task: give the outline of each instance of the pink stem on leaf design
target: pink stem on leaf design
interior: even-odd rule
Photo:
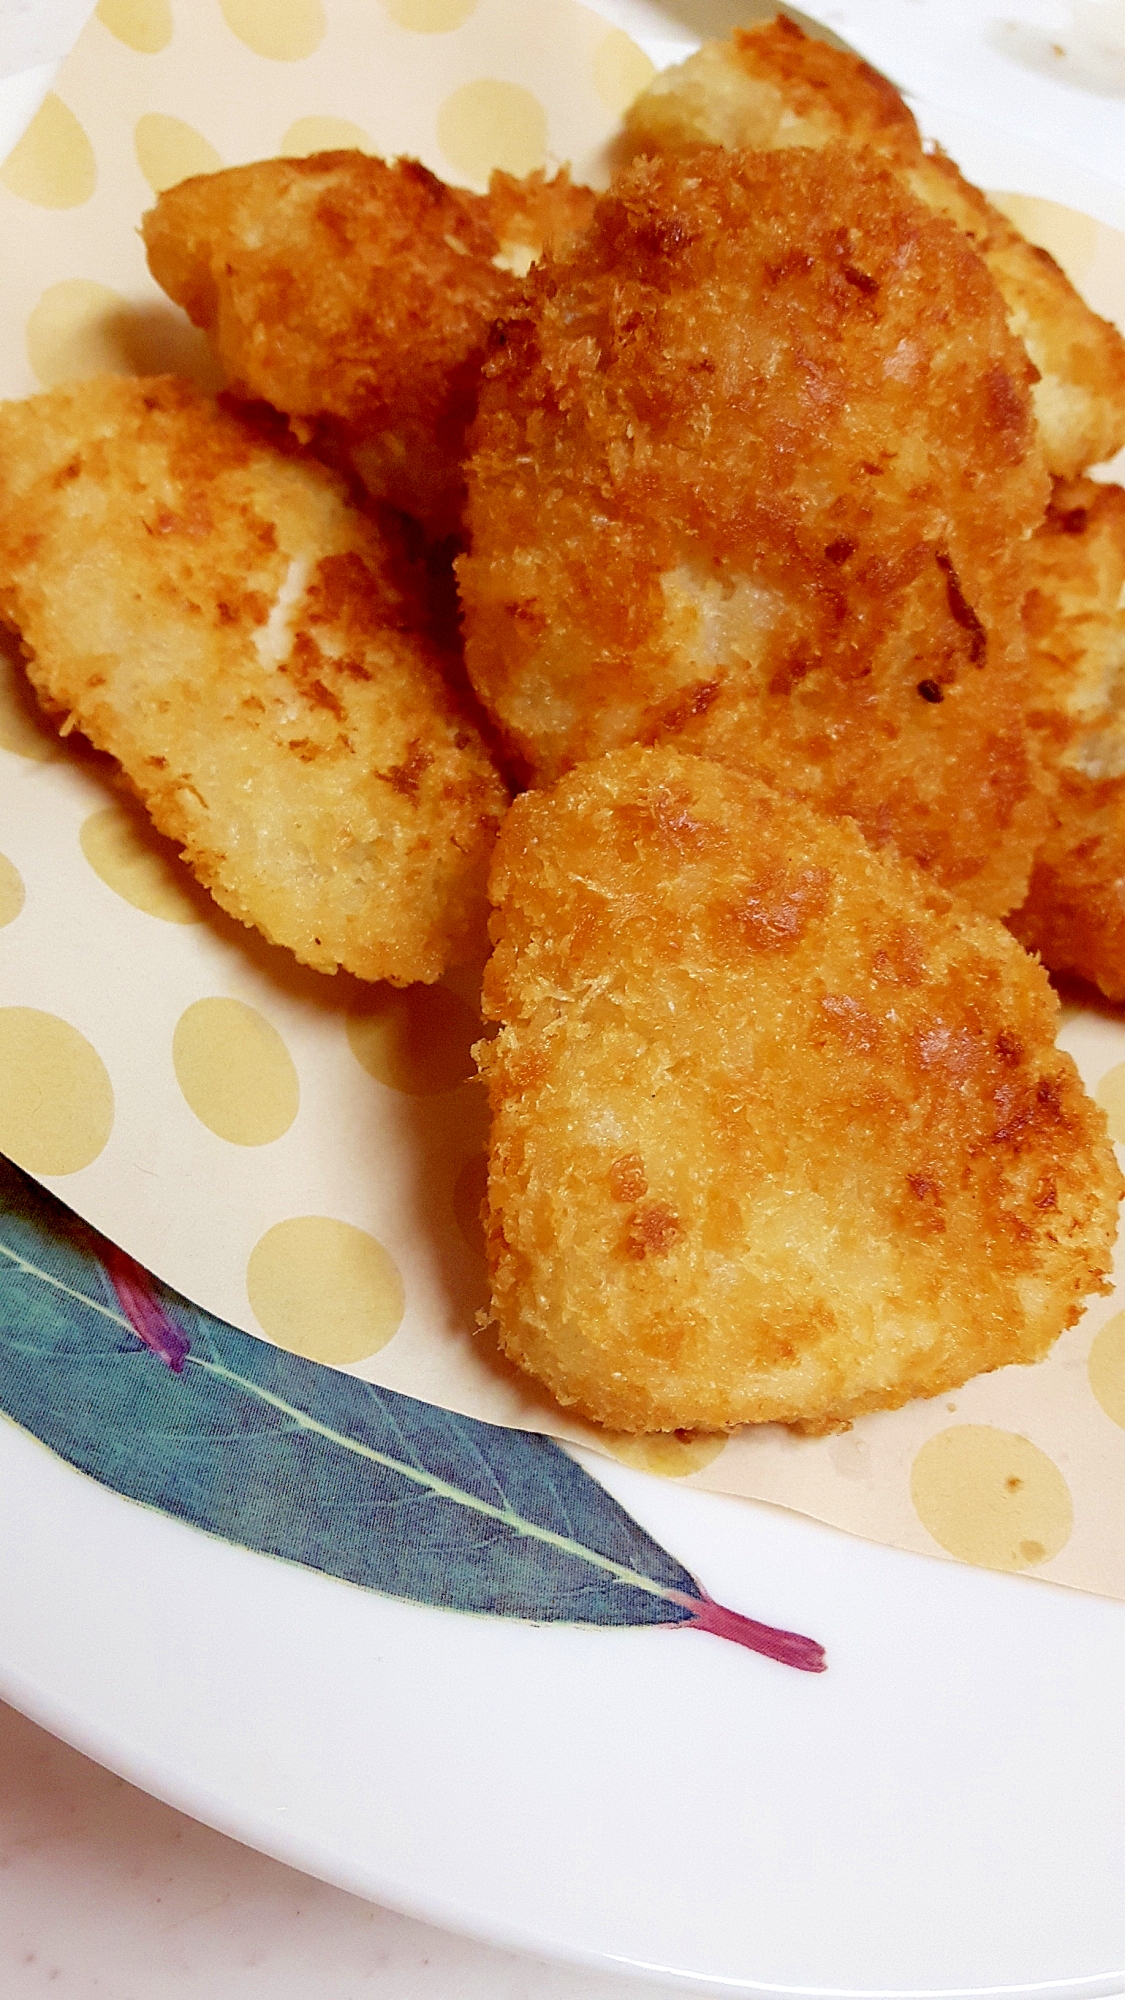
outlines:
[[[823,1646],[806,1636],[766,1625],[717,1603],[701,1587],[698,1599],[678,1592],[667,1593],[691,1611],[689,1629],[702,1630],[745,1647],[780,1663],[806,1672],[819,1673],[827,1669],[827,1660]]]

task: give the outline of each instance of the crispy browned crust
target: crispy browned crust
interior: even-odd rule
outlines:
[[[1115,326],[1092,312],[1048,251],[1027,241],[1011,222],[962,176],[952,161],[939,152],[922,156],[904,175],[907,184],[934,211],[945,215],[966,232],[982,255],[1005,301],[1012,330],[1022,340],[1040,377],[1032,390],[1046,461],[1053,475],[1067,479],[1112,456],[1125,444],[1125,340]]]
[[[597,198],[593,189],[572,182],[565,166],[549,179],[541,169],[519,179],[497,168],[492,174],[485,199],[489,222],[499,245],[499,254],[518,274],[522,276],[531,263],[546,255],[563,254],[576,242],[590,222]]]
[[[495,177],[489,196],[447,186],[415,160],[388,162],[354,151],[261,162],[185,181],[162,195],[141,224],[150,267],[161,287],[207,332],[235,394],[267,402],[290,417],[302,438],[337,457],[350,455],[372,493],[420,519],[435,535],[453,532],[460,521],[465,428],[473,412],[488,326],[519,294],[518,272],[550,243],[569,241],[585,222],[593,196],[560,176]]]
[[[875,150],[927,206],[954,221],[977,245],[1006,301],[1013,330],[1023,339],[1041,378],[1033,394],[1050,471],[1067,478],[1125,446],[1125,342],[1116,328],[1090,310],[1048,253],[1032,244],[940,153],[925,153],[912,115],[892,84],[852,54],[806,36],[784,17],[706,46],[685,63],[658,76],[631,108],[626,119],[628,143],[639,151],[672,151],[705,143],[736,147],[818,147],[839,143]]]
[[[1036,677],[1036,719],[1059,780],[1051,827],[1037,858],[1026,904],[1009,920],[1014,933],[1054,971],[1075,973],[1095,984],[1113,1001],[1125,1000],[1125,490],[1085,479],[1058,485],[1045,522],[1032,544],[1033,582],[1025,611]]]
[[[1040,1358],[1091,1292],[1105,1291],[1121,1183],[1100,1110],[1086,1098],[1071,1060],[1053,1047],[1057,1008],[1045,976],[999,925],[932,889],[906,863],[874,855],[851,825],[830,821],[732,770],[665,748],[617,752],[517,801],[502,828],[491,877],[494,946],[483,1004],[501,1032],[478,1050],[493,1113],[486,1218],[494,1323],[504,1350],[583,1415],[619,1430],[714,1429],[769,1420],[828,1430],[864,1412],[950,1389],[980,1371]]]
[[[366,517],[348,505],[340,481],[318,464],[270,446],[251,425],[172,377],[137,380],[112,377],[0,407],[0,617],[19,630],[29,674],[44,704],[117,760],[159,829],[180,844],[189,865],[223,908],[324,972],[343,966],[365,979],[429,980],[479,948],[484,929],[486,864],[507,796],[478,735],[445,687],[439,653],[423,634],[425,606],[396,521]]]
[[[870,157],[841,149],[738,154],[714,149],[635,162],[603,200],[576,250],[530,276],[527,304],[506,322],[486,377],[470,466],[471,553],[459,564],[470,678],[514,749],[541,779],[626,741],[670,740],[742,766],[770,762],[796,790],[855,818],[877,844],[888,840],[994,915],[1021,901],[1045,817],[1022,714],[1028,700],[1021,619],[1026,543],[1049,494],[1029,405],[1029,366],[983,263],[952,225],[931,215]]]
[[[702,143],[765,150],[788,146],[814,147],[843,142],[875,149],[889,161],[912,160],[921,149],[915,119],[891,82],[859,57],[807,35],[786,16],[745,29],[736,29],[729,40],[710,42],[685,61],[660,72],[625,113],[625,148],[643,152],[685,149]]]

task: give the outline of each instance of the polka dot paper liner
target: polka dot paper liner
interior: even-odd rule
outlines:
[[[473,1330],[486,1294],[481,1225],[487,1119],[470,1052],[481,1031],[474,969],[404,993],[311,974],[219,914],[92,756],[61,744],[38,714],[9,641],[0,654],[0,1146],[166,1282],[220,1316],[291,1351],[475,1416],[577,1439],[660,1476],[779,1502],[882,1542],[1125,1596],[1125,1538],[1112,1529],[1125,1502],[1125,1311],[1101,1300],[1041,1367],[981,1378],[953,1396],[864,1420],[843,1436],[804,1440],[774,1428],[721,1437],[619,1438],[571,1422]],[[136,224],[157,193],[187,175],[263,156],[345,146],[416,155],[444,177],[482,187],[496,165],[516,173],[570,162],[577,176],[604,181],[606,149],[622,110],[653,73],[650,61],[623,33],[569,0],[531,11],[524,0],[229,0],[205,9],[161,0],[102,0],[77,49],[0,174],[0,392],[11,396],[98,372],[179,372],[218,385],[206,345],[148,278]],[[1054,203],[1004,196],[1007,212],[1064,264],[1098,310],[1125,316],[1125,240]],[[1062,1035],[1125,1145],[1125,1027],[1115,1014],[1069,1006]]]

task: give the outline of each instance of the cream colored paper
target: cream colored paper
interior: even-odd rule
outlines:
[[[840,1437],[808,1441],[771,1426],[730,1438],[615,1441],[572,1422],[472,1332],[486,1289],[477,1215],[483,1182],[484,1103],[467,1055],[475,1028],[471,978],[401,995],[312,975],[219,915],[110,789],[97,759],[62,746],[37,722],[18,668],[0,658],[0,1146],[170,1284],[228,1320],[378,1382],[493,1421],[539,1428],[702,1487],[775,1501],[885,1544],[986,1563],[1125,1598],[1125,1301],[1101,1300],[1040,1367],[980,1378],[952,1397],[865,1419]],[[203,344],[149,280],[135,226],[156,190],[193,171],[342,142],[417,155],[445,178],[483,184],[493,164],[521,172],[570,160],[579,176],[598,176],[602,147],[652,66],[621,32],[565,0],[104,0],[33,126],[0,173],[0,393],[10,396],[98,370],[208,372]],[[1053,204],[1012,198],[1012,214],[1056,253],[1099,310],[1125,319],[1125,238]],[[1125,1139],[1125,1024],[1113,1014],[1069,1011],[1062,1037]]]

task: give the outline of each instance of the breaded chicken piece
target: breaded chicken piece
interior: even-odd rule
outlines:
[[[289,417],[300,440],[353,465],[372,494],[416,518],[436,537],[457,531],[462,513],[464,434],[473,413],[489,324],[518,298],[520,277],[547,245],[568,242],[587,221],[595,196],[561,173],[548,183],[541,172],[521,181],[496,173],[488,196],[447,186],[414,160],[391,163],[355,151],[266,161],[184,181],[163,194],[141,224],[150,267],[159,284],[208,335],[237,397],[265,401]]]
[[[423,632],[425,608],[394,517],[370,519],[348,505],[340,481],[320,465],[269,445],[249,424],[177,379],[110,377],[0,406],[0,617],[19,631],[29,675],[43,703],[115,759],[151,814],[222,908],[315,968],[401,983],[435,980],[449,963],[471,956],[484,933],[486,863],[507,797],[476,730],[447,691],[437,650]]]
[[[1100,987],[1110,1000],[1125,1001],[1125,490],[1085,479],[1058,486],[1045,522],[1032,544],[1033,582],[1025,611],[1036,675],[1036,721],[1043,730],[1059,783],[1050,830],[1036,860],[1027,903],[1009,920],[1012,931],[1054,971],[1076,973]]]
[[[926,884],[907,863],[873,854],[860,835],[732,770],[668,749],[631,748],[575,770],[553,790],[520,797],[502,827],[491,875],[494,951],[485,976],[484,1010],[501,1031],[478,1048],[492,1115],[486,1223],[494,1324],[505,1352],[582,1415],[619,1430],[715,1429],[768,1420],[828,1431],[866,1412],[949,1390],[980,1371],[1038,1360],[1106,1281],[1122,1183],[1099,1111],[1054,1041],[1058,1009],[1045,975],[1000,926]]]
[[[626,114],[628,144],[642,151],[674,151],[704,143],[736,148],[818,147],[840,143],[874,149],[928,208],[949,218],[968,234],[984,258],[1006,302],[1011,323],[1041,374],[1033,395],[1051,472],[1067,478],[1125,446],[1125,342],[1116,328],[1090,311],[1048,252],[1031,245],[940,151],[925,152],[913,117],[894,86],[854,55],[808,37],[784,17],[713,43],[655,78]]]
[[[527,304],[504,323],[485,379],[469,471],[470,554],[459,563],[469,673],[479,695],[538,781],[622,743],[667,740],[741,766],[775,763],[785,782],[901,850],[992,915],[1021,902],[1045,816],[1025,725],[1025,545],[1049,497],[1030,404],[1028,365],[985,266],[953,226],[929,214],[870,156],[839,149],[758,153],[718,151],[637,161],[602,200],[579,247],[529,276]]]

